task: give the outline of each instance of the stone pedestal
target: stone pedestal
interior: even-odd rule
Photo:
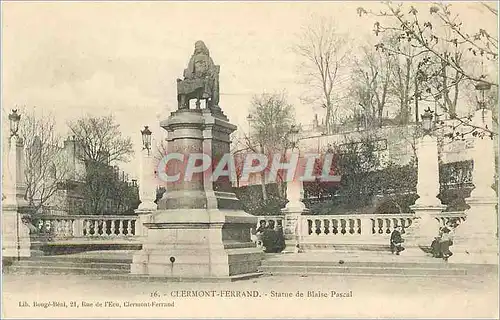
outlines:
[[[426,256],[426,254],[421,248],[428,248],[433,240],[439,233],[439,224],[435,217],[447,207],[445,206],[436,206],[438,205],[426,207],[422,206],[413,206],[409,207],[415,212],[415,217],[412,222],[410,228],[406,229],[403,237],[405,240],[405,245],[406,250],[405,255],[418,256]]]
[[[170,117],[160,124],[168,133],[168,154],[178,153],[185,156],[185,161],[170,160],[164,168],[158,167],[159,178],[165,177],[163,170],[170,176],[180,173],[180,180],[167,183],[167,191],[159,202],[158,210],[151,215],[151,222],[146,224],[148,230],[143,249],[133,256],[132,273],[172,277],[207,278],[207,277],[222,278],[256,272],[261,263],[262,253],[250,239],[250,229],[256,225],[257,217],[244,212],[239,201],[233,192],[230,180],[227,176],[212,181],[211,177],[213,168],[224,154],[229,154],[230,134],[236,129],[220,111],[205,109],[183,109],[172,113]],[[215,165],[202,173],[195,173],[191,179],[186,179],[184,165],[188,162],[187,158],[194,154],[204,154],[210,156]]]
[[[32,254],[30,249],[31,245],[28,226],[22,221],[22,211],[27,207],[27,203],[24,199],[25,190],[24,175],[24,163],[23,159],[24,153],[24,146],[22,138],[17,136],[13,136],[7,141],[4,155],[2,191],[4,199],[2,201],[2,254],[3,258],[17,258],[28,257]]]
[[[407,229],[403,238],[405,239],[406,255],[412,255],[425,256],[425,252],[420,248],[430,246],[433,239],[438,235],[439,225],[435,217],[446,208],[437,197],[440,191],[438,153],[437,138],[431,135],[424,135],[420,140],[417,146],[418,166],[417,194],[420,196],[410,208],[415,212],[415,217],[410,228]]]
[[[474,142],[473,157],[473,180],[474,188],[466,202],[471,207],[466,212],[466,219],[462,224],[457,227],[454,241],[454,245],[451,249],[454,254],[449,261],[478,264],[498,264],[498,217],[497,210],[498,199],[496,194],[492,187],[494,183],[495,172],[494,143],[488,136],[482,138],[476,137]],[[490,110],[481,109],[476,111],[473,121],[474,125],[481,128],[492,128],[492,115]]]
[[[303,197],[303,193],[302,182],[295,179],[287,182],[287,189],[286,189],[288,204],[281,210],[284,215],[284,233],[286,246],[283,252],[286,253],[296,253],[300,252],[300,237],[301,231],[300,216],[303,214],[307,214],[309,210],[306,207],[302,201]]]
[[[483,198],[479,199],[469,198],[465,201],[470,205],[470,209],[466,211],[467,216],[466,221],[457,227],[454,239],[454,245],[450,248],[454,254],[449,261],[464,263],[481,264],[498,264],[498,225],[496,204],[498,200],[494,198],[487,200]]]
[[[18,259],[31,256],[31,241],[28,227],[22,220],[22,214],[18,212],[18,207],[14,207],[2,206],[2,258]]]

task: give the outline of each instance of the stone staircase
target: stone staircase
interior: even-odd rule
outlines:
[[[3,267],[5,273],[26,274],[64,274],[91,275],[121,275],[130,273],[130,264],[132,260],[130,253],[126,251],[120,252],[97,252],[92,252],[73,254],[62,255],[34,256],[17,261],[17,260],[12,261]]]
[[[269,256],[262,262],[260,269],[264,274],[271,275],[325,276],[330,275],[357,276],[415,277],[461,277],[489,273],[497,273],[497,266],[473,265],[452,263],[429,257],[422,257],[418,258],[412,257],[398,256],[383,252],[364,252],[360,253],[352,252],[327,252],[317,253],[285,254]]]
[[[357,276],[396,277],[462,277],[490,273],[497,273],[498,267],[489,265],[475,265],[454,263],[428,257],[422,257],[396,256],[386,252],[344,252],[340,251],[328,252],[319,252],[276,254],[266,254],[258,273],[263,275],[284,276],[288,275],[295,276]],[[132,259],[133,251],[119,250],[114,251],[96,251],[62,255],[35,256],[17,261],[4,265],[3,272],[21,274],[50,274],[73,275],[85,275],[121,279],[138,277],[130,274],[130,266]]]

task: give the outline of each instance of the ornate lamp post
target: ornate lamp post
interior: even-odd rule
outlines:
[[[139,214],[150,213],[156,210],[157,206],[154,202],[156,194],[155,177],[155,170],[156,166],[153,162],[154,158],[151,154],[152,138],[152,133],[147,125],[140,131],[142,136],[143,147],[141,151],[141,155],[140,170],[139,174],[140,180],[139,186],[141,203],[136,211]]]
[[[17,133],[19,128],[19,124],[21,117],[17,112],[17,109],[13,109],[11,114],[9,116],[10,127],[11,137],[13,136],[17,136]]]
[[[142,139],[143,143],[143,150],[147,150],[148,155],[149,155],[151,147],[151,137],[152,133],[149,129],[147,125],[146,127],[145,125],[144,130],[141,130]]]
[[[296,177],[290,181],[287,181],[286,192],[288,202],[282,210],[285,216],[284,229],[286,244],[285,252],[293,252],[298,253],[300,248],[300,243],[301,225],[300,216],[308,211],[305,205],[302,201],[304,195],[302,182]],[[296,148],[299,153],[298,162],[301,163],[300,152],[298,148],[298,140],[299,128],[293,124],[288,132],[288,136],[292,154]]]
[[[29,257],[31,254],[30,247],[29,228],[22,222],[22,209],[27,207],[28,203],[24,198],[26,189],[24,178],[24,143],[22,138],[18,134],[19,124],[21,117],[16,110],[12,110],[12,113],[8,116],[10,127],[10,134],[6,150],[6,158],[4,162],[2,206],[2,257],[16,257],[19,259],[22,257]]]
[[[419,247],[425,246],[429,246],[432,240],[438,233],[438,223],[434,216],[446,208],[437,197],[440,191],[439,176],[438,149],[437,138],[433,133],[434,130],[433,113],[428,107],[421,116],[423,135],[419,140],[417,147],[418,169],[417,192],[419,197],[414,204],[410,207],[415,213],[415,217],[411,226],[407,231],[407,239],[408,253],[414,253],[423,254]]]
[[[433,120],[433,114],[434,112],[430,110],[430,108],[429,108],[425,110],[424,109],[424,114],[421,115],[422,124],[422,128],[424,132],[425,135],[429,135],[431,134],[433,129],[434,129],[434,124],[432,120]]]
[[[474,146],[472,150],[473,168],[472,177],[474,188],[466,202],[470,207],[466,212],[467,219],[457,229],[455,239],[455,254],[451,259],[455,261],[482,264],[498,264],[498,219],[496,207],[498,198],[493,186],[495,179],[495,154],[493,137],[487,130],[492,130],[492,111],[487,108],[486,92],[491,89],[491,85],[484,82],[478,82],[476,86],[478,105],[471,122],[475,127],[480,128],[474,138]]]
[[[487,91],[488,92],[491,88],[491,84],[490,84],[486,82],[479,82],[475,85],[476,93],[476,97],[478,104],[477,110],[478,109],[485,109],[486,107],[486,101],[485,96]]]

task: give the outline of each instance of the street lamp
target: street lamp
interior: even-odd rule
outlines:
[[[484,109],[486,108],[486,104],[485,93],[491,89],[491,84],[483,81],[479,81],[475,86],[478,104],[478,109]]]
[[[290,127],[289,134],[290,140],[292,147],[292,149],[296,147],[297,147],[298,140],[299,128],[295,125],[294,124]]]
[[[424,134],[430,134],[433,129],[433,120],[432,122],[434,112],[433,112],[430,108],[430,107],[425,110],[424,109],[424,114],[421,115],[422,123],[422,127],[424,131]]]
[[[151,136],[152,132],[149,129],[147,125],[146,127],[145,125],[144,130],[141,130],[143,145],[143,151],[144,149],[148,150],[148,156],[151,148]]]
[[[13,109],[11,114],[9,116],[10,125],[11,137],[13,136],[17,136],[17,133],[19,128],[19,124],[21,116],[17,113],[17,109]]]

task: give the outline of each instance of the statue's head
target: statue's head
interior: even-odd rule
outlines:
[[[207,47],[206,46],[203,41],[200,40],[195,43],[195,47],[194,54],[204,54],[208,56],[209,56],[209,51]]]

